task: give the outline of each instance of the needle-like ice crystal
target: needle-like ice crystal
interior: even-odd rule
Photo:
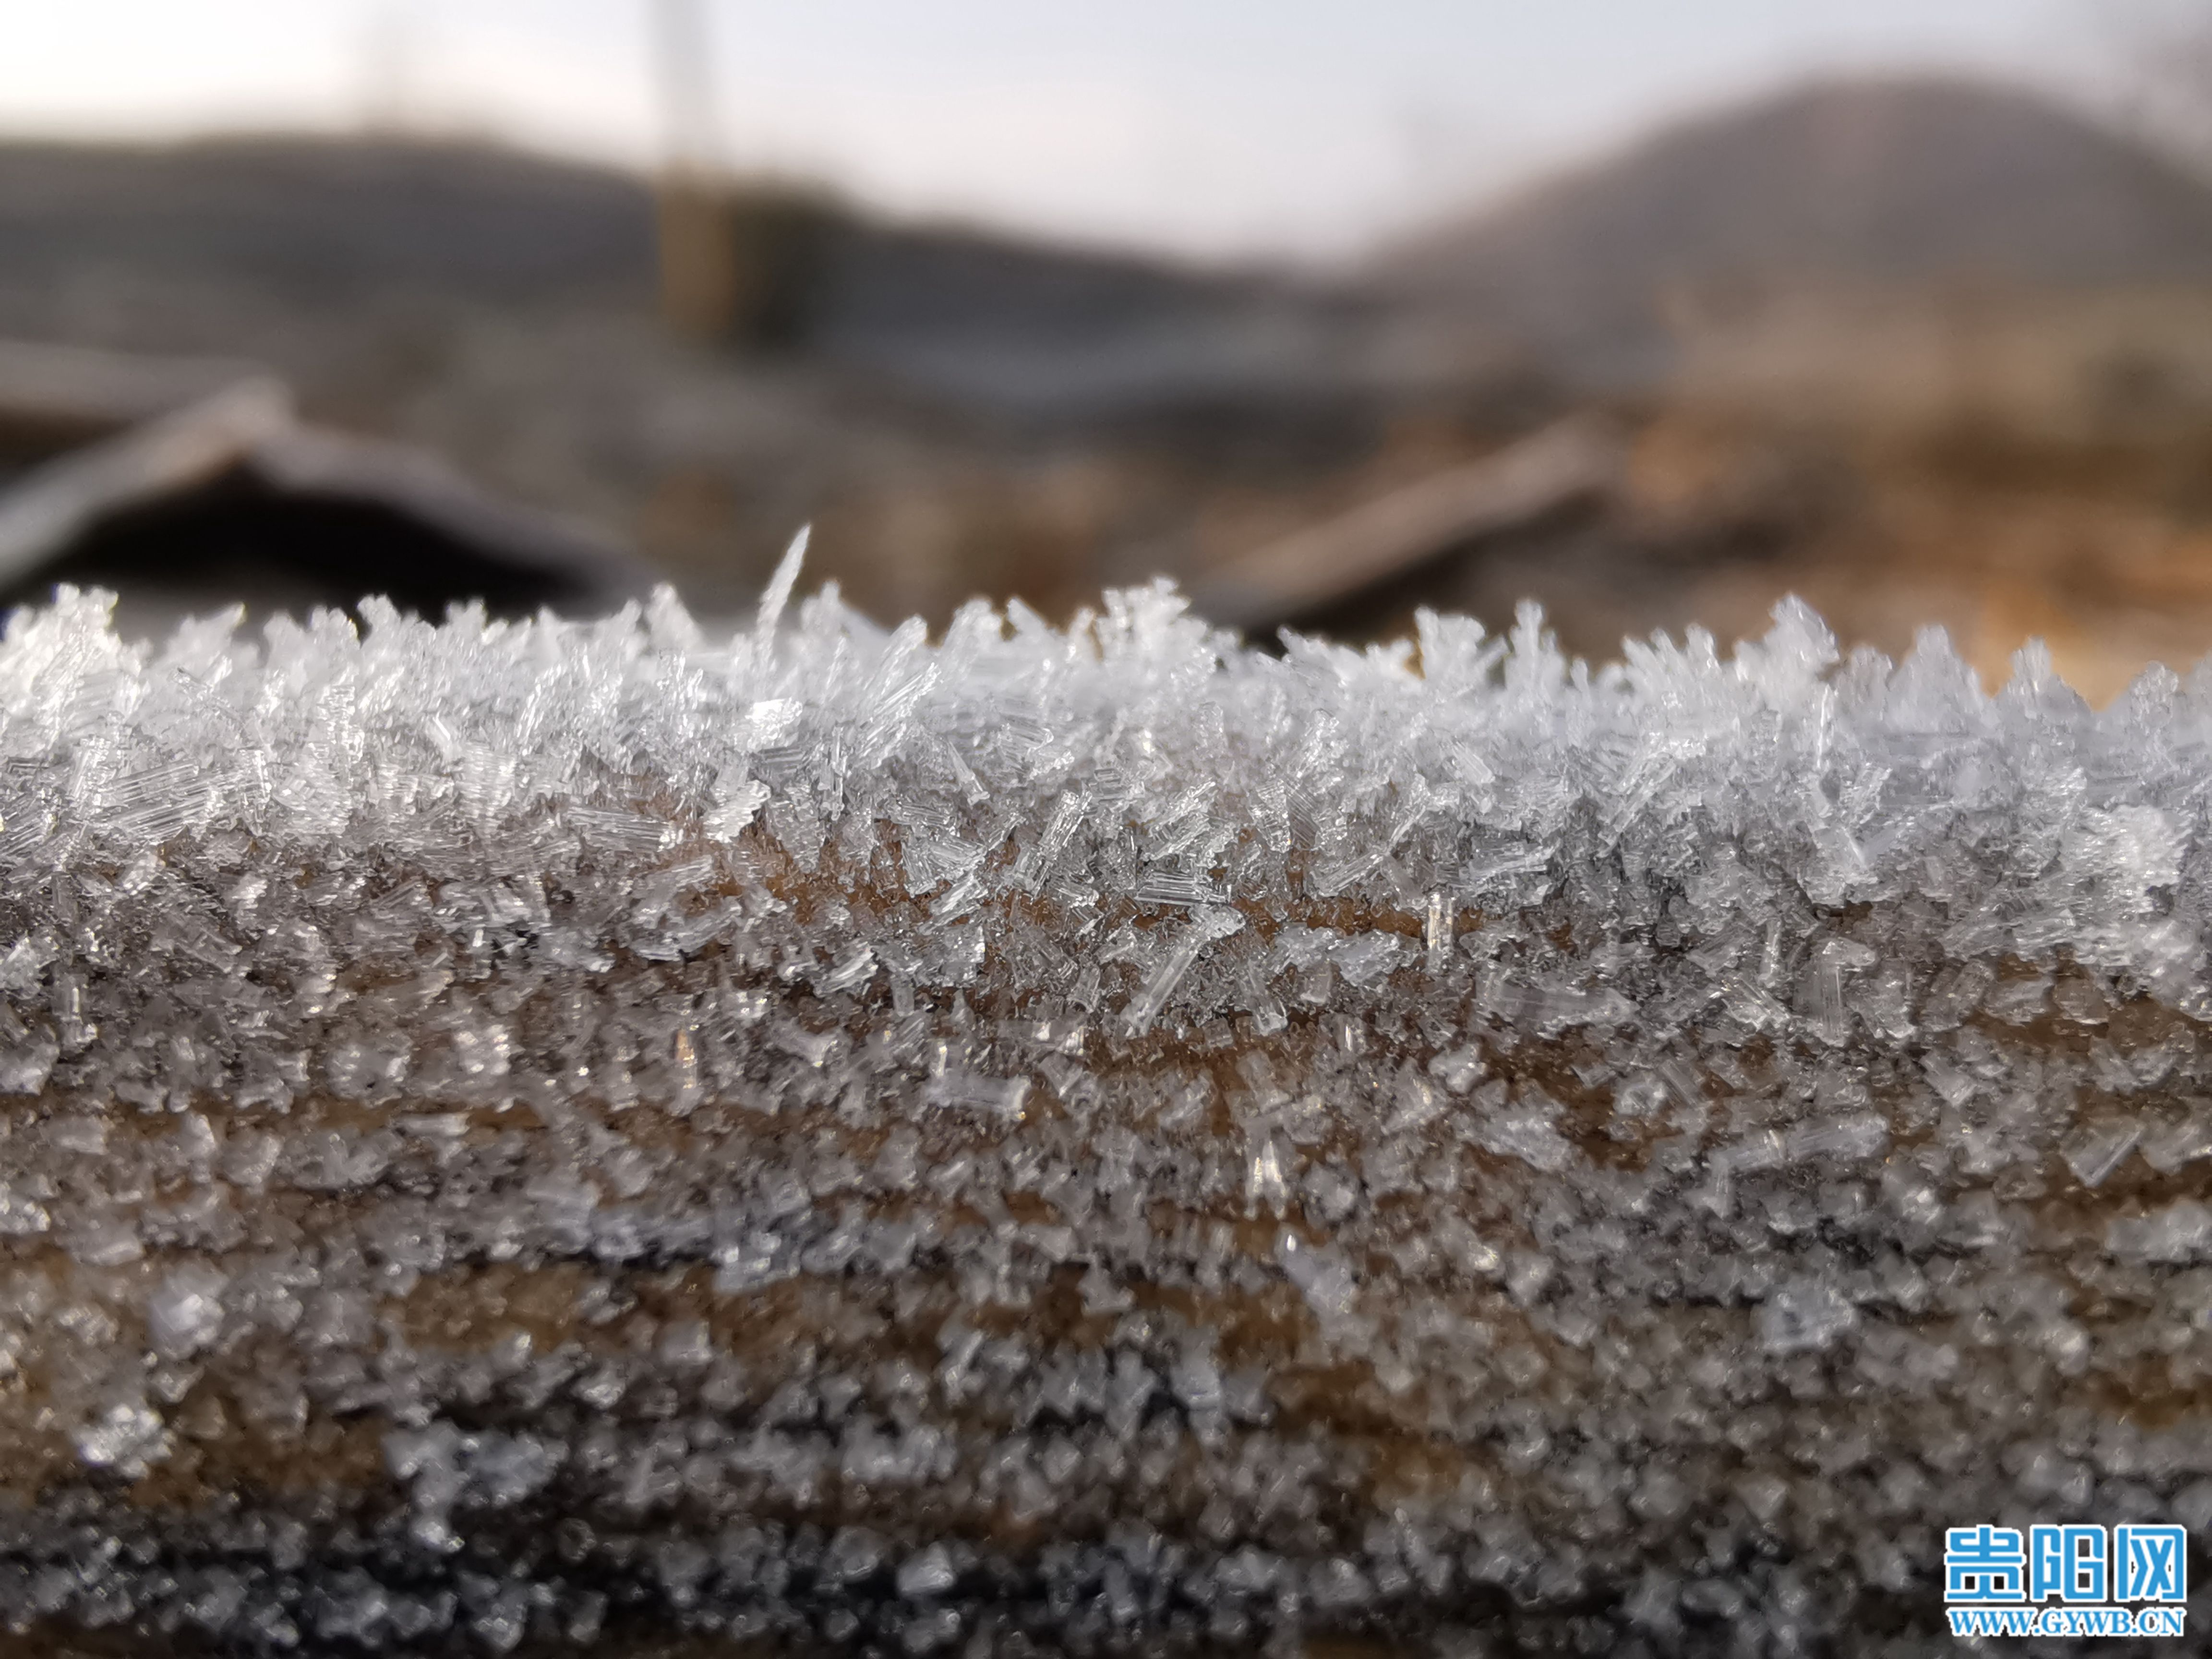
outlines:
[[[1018,605],[883,633],[823,594],[787,611],[787,573],[753,629],[709,641],[669,596],[597,625],[406,620],[193,623],[153,651],[119,641],[95,595],[15,617],[0,657],[0,1623],[163,1652],[613,1650],[689,1633],[757,1638],[772,1650],[1212,1652],[1343,1636],[1389,1652],[1936,1652],[1942,1528],[1984,1521],[2212,1519],[2212,1060],[2205,1044],[2212,684],[2159,672],[2094,714],[2029,650],[1994,697],[1936,636],[1901,663],[1838,652],[1801,607],[1756,644],[1640,642],[1602,671],[1562,659],[1529,616],[1506,641],[1436,616],[1403,647],[1244,649],[1153,587],[1058,632]]]

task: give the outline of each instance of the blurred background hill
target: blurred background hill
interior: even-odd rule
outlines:
[[[1993,678],[2027,633],[2046,634],[2076,681],[2106,696],[2152,657],[2185,665],[2212,646],[2212,197],[2194,155],[2086,102],[1990,73],[1889,68],[1820,74],[1721,100],[1332,254],[1207,256],[877,204],[787,168],[718,173],[712,227],[726,304],[710,329],[669,325],[669,191],[634,165],[582,161],[482,138],[402,132],[0,141],[0,338],[252,360],[286,379],[315,421],[434,452],[483,484],[636,548],[709,614],[742,606],[797,522],[817,523],[815,567],[878,614],[942,617],[977,592],[1065,614],[1108,585],[1168,571],[1206,595],[1237,574],[1241,623],[1390,634],[1423,602],[1466,607],[1498,625],[1524,594],[1542,599],[1570,645],[1601,655],[1653,627],[1751,630],[1785,591],[1812,598],[1849,638],[1899,650],[1924,623],[1948,625]],[[1486,480],[1485,465],[1573,417],[1610,434],[1550,493]],[[1337,580],[1270,586],[1268,561],[1300,546]]]
[[[1664,375],[1680,338],[1682,314],[1811,284],[1953,289],[1964,283],[2038,290],[2203,283],[2212,279],[2212,192],[2179,162],[2027,89],[1949,76],[1818,82],[1687,120],[1598,161],[1538,182],[1500,204],[1437,225],[1388,247],[1367,266],[1376,282],[1407,301],[1490,331],[1595,381],[1647,385]]]

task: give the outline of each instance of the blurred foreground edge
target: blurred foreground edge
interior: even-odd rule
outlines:
[[[480,599],[493,616],[602,612],[647,591],[650,577],[633,556],[574,524],[484,491],[424,452],[316,428],[299,419],[288,387],[253,366],[0,342],[0,604],[41,601],[57,581],[100,584],[119,592],[118,622],[128,632],[155,634],[184,616],[242,602],[256,611],[350,605],[369,592],[434,618],[453,603]]]

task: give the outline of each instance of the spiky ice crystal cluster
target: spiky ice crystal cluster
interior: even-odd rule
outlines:
[[[1068,632],[975,605],[933,647],[917,623],[885,635],[825,594],[786,617],[788,568],[748,634],[710,643],[669,597],[594,626],[369,619],[189,626],[155,652],[118,642],[96,596],[15,617],[0,647],[0,1621],[173,1652],[628,1650],[686,1632],[758,1638],[775,1651],[1218,1652],[1336,1633],[1390,1652],[1936,1652],[1941,1528],[1984,1520],[2212,1518],[2205,929],[2212,685],[2158,673],[2094,714],[2031,652],[1994,699],[1937,638],[1901,664],[1837,652],[1802,608],[1755,645],[1642,644],[1601,672],[1561,659],[1529,617],[1508,641],[1430,616],[1414,648],[1243,650],[1160,588],[1119,594]]]

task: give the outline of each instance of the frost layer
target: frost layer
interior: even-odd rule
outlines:
[[[2212,1518],[2205,954],[2212,687],[2158,672],[2094,715],[2031,653],[1994,699],[1936,638],[1902,665],[1837,653],[1802,609],[1735,653],[1654,641],[1601,673],[1561,659],[1529,617],[1510,641],[1425,617],[1416,650],[1245,652],[1158,589],[1120,594],[1068,633],[975,606],[933,647],[918,623],[884,635],[823,596],[786,618],[788,570],[745,636],[708,642],[669,598],[595,626],[324,618],[252,641],[200,623],[151,654],[118,642],[95,597],[17,617],[0,647],[0,1618],[260,1650],[501,1650],[716,1631],[797,1649],[1211,1651],[1334,1631],[1401,1648],[1796,1652],[1934,1640],[1941,1528],[1984,1520]]]

